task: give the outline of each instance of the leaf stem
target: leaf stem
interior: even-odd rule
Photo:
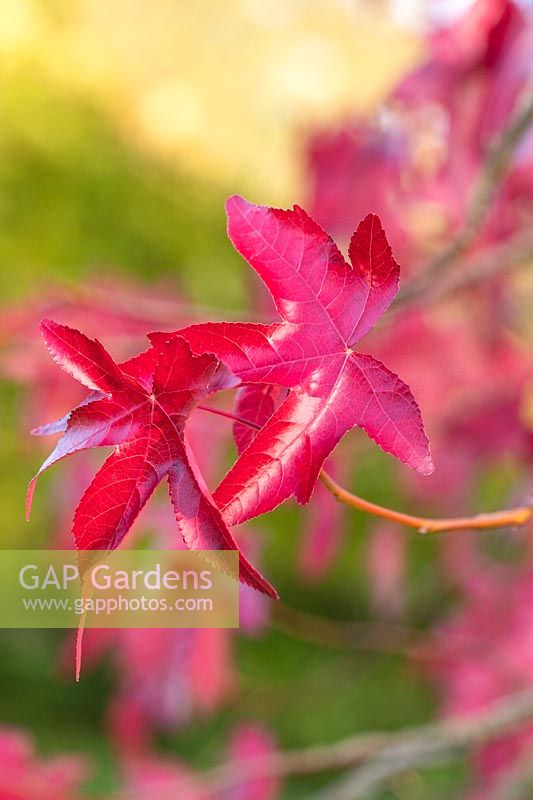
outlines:
[[[463,517],[441,518],[430,518],[407,514],[373,503],[354,494],[338,484],[323,468],[319,476],[322,483],[333,495],[340,502],[348,506],[385,519],[414,528],[422,534],[474,529],[481,530],[497,529],[508,527],[523,527],[533,518],[533,505],[527,505],[519,506],[509,509]],[[229,412],[207,406],[199,405],[198,409],[212,413],[259,430],[260,426],[254,423]]]
[[[260,430],[261,426],[257,425],[257,424],[233,414],[233,413],[207,406],[201,405],[197,405],[198,410],[202,410],[225,418],[234,421],[240,423],[256,430]]]

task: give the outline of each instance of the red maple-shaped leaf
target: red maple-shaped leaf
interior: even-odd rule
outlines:
[[[195,353],[213,352],[244,383],[275,384],[290,390],[287,397],[246,447],[212,496],[230,526],[271,510],[293,494],[300,503],[308,502],[324,460],[348,430],[358,425],[385,450],[424,474],[432,473],[433,466],[419,409],[408,387],[375,358],[355,352],[354,345],[366,334],[389,306],[398,290],[399,270],[378,217],[371,213],[361,222],[349,245],[350,266],[325,231],[298,206],[288,211],[253,205],[235,195],[227,203],[229,237],[240,254],[249,262],[269,289],[283,322],[266,325],[247,323],[206,323],[185,328],[177,334],[186,338]],[[153,343],[168,341],[169,334],[152,334]]]
[[[100,343],[71,328],[43,320],[41,331],[51,355],[63,369],[94,392],[61,422],[36,431],[40,433],[64,431],[62,438],[30,484],[28,494],[28,515],[36,479],[43,470],[71,453],[94,446],[113,446],[114,450],[98,472],[83,496],[74,516],[73,535],[78,550],[113,550],[120,545],[140,511],[162,479],[166,477],[178,527],[187,546],[199,550],[238,550],[238,546],[204,486],[185,438],[187,418],[199,400],[235,382],[215,356],[209,355],[193,355],[187,342],[177,337],[120,365],[115,362]],[[277,593],[240,552],[240,577],[243,582],[276,598]]]

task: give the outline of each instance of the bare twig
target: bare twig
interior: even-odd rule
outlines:
[[[414,292],[403,296],[403,302],[394,305],[387,316],[383,318],[381,325],[386,326],[393,323],[396,315],[403,312],[406,301],[410,303],[423,298],[425,308],[430,304],[439,302],[455,294],[485,281],[497,275],[506,273],[520,266],[527,265],[533,258],[533,236],[529,233],[519,233],[509,241],[484,251],[471,260],[462,263],[460,271],[444,271],[433,278],[432,282],[424,287],[424,291],[419,294]]]
[[[481,744],[520,728],[524,723],[533,720],[533,690],[527,690],[507,697],[484,712],[465,718],[456,718],[395,732],[382,732],[358,735],[331,744],[251,758],[237,762],[227,762],[194,778],[188,777],[166,784],[164,797],[173,800],[192,784],[202,786],[203,795],[215,797],[223,790],[229,790],[252,780],[267,778],[310,775],[358,767],[338,782],[317,794],[311,800],[354,800],[364,797],[392,777],[408,770],[452,758],[456,753]],[[126,794],[118,793],[114,796],[126,800]]]
[[[395,734],[389,733],[376,733],[378,734],[360,735],[339,741],[332,745],[321,745],[300,750],[274,753],[270,755],[240,761],[238,765],[232,762],[226,763],[204,774],[205,779],[213,794],[250,780],[264,778],[312,775],[324,772],[340,770],[363,763],[395,740]]]
[[[493,197],[508,169],[514,152],[523,136],[533,123],[533,97],[529,91],[524,100],[518,108],[508,126],[490,150],[483,170],[475,186],[467,209],[465,223],[456,236],[424,269],[421,275],[410,282],[400,292],[397,299],[397,305],[412,301],[425,294],[435,278],[445,268],[454,263],[471,245],[486,218]]]
[[[473,746],[478,746],[520,727],[524,722],[533,719],[533,690],[527,690],[508,697],[481,714],[463,719],[455,719],[426,726],[403,733],[398,733],[394,740],[378,748],[378,752],[363,765],[332,785],[314,795],[308,800],[356,800],[369,797],[390,778],[405,771],[448,760],[456,753]]]
[[[439,301],[452,294],[475,285],[493,277],[498,274],[504,274],[518,265],[527,264],[533,257],[533,238],[530,232],[526,235],[521,234],[502,245],[493,247],[489,252],[482,253],[476,260],[464,265],[460,272],[451,272],[442,276],[442,280],[436,282],[433,286],[429,287],[424,297],[424,304]]]
[[[533,793],[533,766],[530,749],[526,748],[525,751],[511,767],[504,772],[500,778],[496,780],[494,784],[488,792],[486,800],[524,800],[531,797]]]

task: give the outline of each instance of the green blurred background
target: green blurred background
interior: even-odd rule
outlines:
[[[2,78],[0,133],[0,293],[6,309],[58,284],[74,287],[109,275],[153,285],[163,279],[190,302],[212,307],[220,317],[247,311],[249,284],[243,265],[226,240],[223,199],[238,190],[261,203],[305,202],[306,188],[302,151],[304,132],[312,125],[339,118],[355,110],[371,110],[402,71],[416,60],[420,45],[413,33],[395,26],[380,3],[290,2],[283,0],[200,0],[190,3],[167,0],[2,0],[0,7],[0,51]],[[282,747],[302,747],[371,729],[394,728],[429,720],[435,712],[431,690],[404,655],[369,652],[353,647],[319,647],[271,628],[258,638],[237,640],[241,693],[221,712],[160,738],[161,751],[176,754],[199,766],[216,763],[229,729],[239,719],[258,718],[268,723]],[[114,761],[102,731],[104,710],[115,680],[109,664],[87,672],[79,686],[57,668],[59,632],[0,632],[0,721],[29,728],[43,754],[63,749],[89,753],[95,763],[91,792],[107,792],[116,785]],[[295,571],[299,511],[289,506],[260,522],[267,542],[263,565],[288,605],[341,620],[363,620],[369,616],[365,570],[361,566],[368,520],[354,512],[349,519],[350,532],[337,569],[316,587],[305,584]],[[35,516],[28,527],[23,520],[25,486],[42,454],[20,430],[20,407],[26,390],[6,380],[1,384],[2,424],[0,521],[3,547],[29,547],[49,536],[51,502],[48,479],[41,486]],[[407,622],[422,628],[447,599],[434,590],[434,542],[414,540],[410,550]],[[385,455],[359,444],[352,474],[361,495],[391,505],[402,502]],[[451,797],[460,781],[462,765],[404,778],[384,798]],[[485,488],[492,505],[505,496],[510,480],[500,476]],[[299,798],[324,778],[289,782],[285,797]]]

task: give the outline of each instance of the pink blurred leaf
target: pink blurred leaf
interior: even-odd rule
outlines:
[[[379,616],[389,619],[399,619],[405,608],[406,552],[407,539],[404,532],[399,526],[384,522],[375,525],[371,530],[366,553],[366,562],[369,580],[372,605]]]
[[[227,787],[223,779],[218,786],[216,779],[212,786],[200,773],[195,773],[190,767],[178,761],[165,758],[143,756],[127,760],[123,766],[125,774],[127,796],[139,800],[144,800],[148,795],[163,800],[241,800],[277,800],[280,796],[280,780],[269,778],[254,778],[246,779],[246,761],[251,760],[255,762],[270,758],[275,752],[274,742],[270,734],[262,727],[256,724],[248,724],[238,728],[231,737],[227,755],[227,761],[222,765],[228,767],[229,781]]]
[[[82,797],[81,784],[87,779],[87,765],[84,759],[76,756],[64,755],[42,760],[34,755],[32,742],[24,732],[3,726],[0,730],[0,797],[4,800],[77,800]]]
[[[268,760],[276,751],[274,740],[266,729],[256,724],[242,725],[234,734],[228,752],[230,760],[242,764],[244,773],[246,770],[246,761],[250,759],[255,761],[263,759]],[[279,779],[268,777],[247,780],[233,788],[231,792],[223,793],[220,800],[258,800],[274,800],[279,796],[280,786]]]
[[[346,531],[346,517],[347,508],[336,500],[330,492],[323,486],[318,484],[310,504],[303,519],[301,539],[299,546],[299,570],[307,580],[317,581],[323,578],[332,567],[341,549]],[[346,467],[349,461],[338,458],[334,455],[326,463],[326,467],[329,474],[342,484],[349,471]]]

